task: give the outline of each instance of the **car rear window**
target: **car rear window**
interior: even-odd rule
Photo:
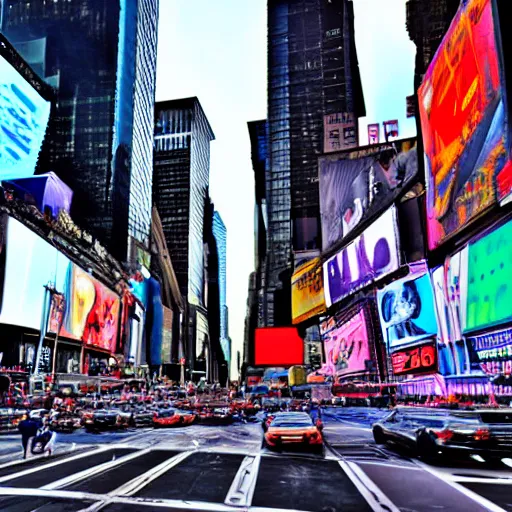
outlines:
[[[304,428],[313,426],[312,421],[302,420],[303,419],[297,420],[281,420],[277,419],[272,422],[270,426],[272,427],[289,428]]]
[[[479,414],[481,419],[484,423],[493,424],[512,424],[512,412],[483,412]]]

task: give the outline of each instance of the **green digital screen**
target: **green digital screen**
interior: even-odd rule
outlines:
[[[469,245],[468,256],[468,278],[466,310],[466,321],[465,332],[479,330],[487,327],[499,325],[512,320],[512,220],[476,242]]]

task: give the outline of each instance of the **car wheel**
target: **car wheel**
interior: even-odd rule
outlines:
[[[387,438],[383,431],[380,427],[377,427],[373,429],[373,436],[376,443],[377,444],[386,444],[387,440]]]
[[[423,461],[428,462],[433,462],[439,458],[438,450],[437,446],[431,437],[427,433],[423,433],[418,436],[417,441],[417,454]]]

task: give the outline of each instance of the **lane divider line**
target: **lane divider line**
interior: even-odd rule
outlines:
[[[227,505],[232,505],[242,507],[248,507],[251,505],[256,485],[261,459],[261,454],[254,456],[246,456],[241,463],[238,471],[223,502]]]
[[[69,475],[68,476],[41,487],[41,489],[50,490],[58,489],[72,484],[81,480],[84,480],[97,474],[105,472],[115,467],[123,464],[137,458],[150,452],[149,448],[144,450],[140,450],[136,452],[122,456],[115,459],[86,469],[80,472]]]
[[[437,471],[421,461],[416,460],[415,463],[423,469],[443,482],[457,490],[466,496],[479,504],[486,509],[492,512],[506,512],[506,510],[480,495],[470,490],[451,479],[447,478],[445,474]]]
[[[340,466],[374,511],[400,512],[400,510],[382,491],[357,464],[342,459],[338,461]]]

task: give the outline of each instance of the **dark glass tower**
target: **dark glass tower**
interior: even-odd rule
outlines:
[[[350,113],[356,119],[366,114],[355,46],[353,0],[268,0],[268,111],[269,171],[267,175],[266,191],[268,210],[268,233],[265,325],[290,324],[289,311],[289,281],[291,277],[292,251],[316,250],[321,247],[319,223],[318,170],[317,160],[324,147],[324,115]]]
[[[149,242],[151,219],[152,144],[156,65],[158,0],[30,0],[2,0],[1,30],[33,67],[58,88],[58,96],[41,160],[40,171],[54,170],[75,192],[72,213],[75,221],[95,233],[119,259],[126,260],[129,235],[146,247]]]

